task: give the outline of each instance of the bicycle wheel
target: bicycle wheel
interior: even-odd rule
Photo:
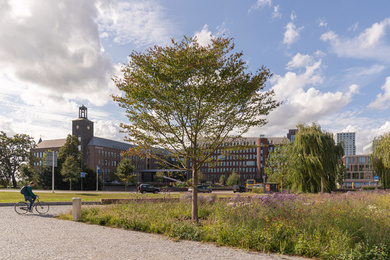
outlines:
[[[26,214],[28,211],[29,204],[25,202],[17,202],[14,207],[14,209],[19,215],[24,214]]]
[[[49,205],[45,202],[37,202],[35,205],[35,207],[36,211],[40,214],[44,214],[48,212],[49,210]]]

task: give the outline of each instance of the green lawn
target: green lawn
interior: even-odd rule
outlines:
[[[167,196],[169,195],[167,193],[153,194],[143,194],[132,192],[115,192],[111,193],[105,192],[92,192],[76,191],[71,193],[67,192],[56,191],[53,193],[46,191],[37,191],[33,190],[34,193],[40,196],[40,200],[48,202],[63,202],[72,201],[72,198],[80,198],[84,201],[100,201],[100,199],[117,199],[140,198],[154,198]],[[10,203],[23,200],[23,195],[18,192],[4,191],[0,191],[0,203]],[[178,197],[181,195],[178,193],[171,193],[169,196],[172,197]]]

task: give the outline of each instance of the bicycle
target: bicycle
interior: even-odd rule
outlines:
[[[32,208],[36,207],[35,208],[35,210],[40,214],[44,214],[48,212],[49,210],[49,205],[48,203],[39,201],[39,197],[38,194],[36,200],[34,203]],[[21,201],[16,203],[15,202],[14,208],[15,212],[19,214],[20,215],[26,214],[29,210],[29,203],[28,203],[25,201]]]

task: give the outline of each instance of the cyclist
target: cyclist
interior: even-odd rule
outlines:
[[[29,185],[28,185],[24,194],[25,201],[27,201],[27,199],[30,203],[29,208],[29,212],[32,212],[32,208],[33,204],[34,203],[36,199],[36,195],[32,192],[32,187],[36,186],[34,185],[36,184],[32,181],[30,181]]]

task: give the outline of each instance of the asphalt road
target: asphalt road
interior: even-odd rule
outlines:
[[[58,214],[70,210],[72,206],[51,206],[47,215],[40,215],[36,213],[30,213],[26,215],[17,215],[12,207],[7,207],[0,207],[0,259],[10,260],[15,259],[90,259],[98,260],[103,259],[173,259],[177,260],[200,259],[249,260],[284,259],[304,259],[304,258],[262,254],[232,248],[220,247],[209,244],[187,241],[175,242],[168,238],[163,236],[86,224],[77,222],[58,220],[53,217]]]

